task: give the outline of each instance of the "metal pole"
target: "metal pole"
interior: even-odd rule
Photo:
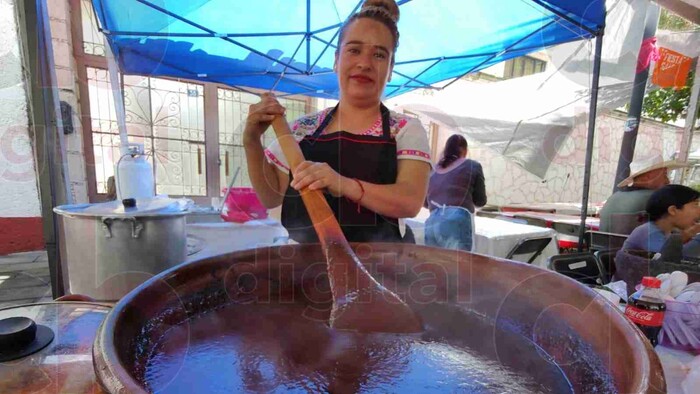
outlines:
[[[22,41],[20,46],[27,88],[29,111],[29,125],[34,133],[37,172],[42,209],[42,221],[46,251],[47,253],[52,294],[54,298],[64,295],[64,281],[59,250],[59,233],[53,210],[59,201],[65,201],[64,190],[59,184],[62,178],[60,165],[61,161],[56,160],[57,136],[51,121],[55,115],[53,95],[49,90],[53,89],[48,78],[45,45],[42,30],[42,7],[39,2],[44,0],[17,2],[19,31]]]
[[[41,62],[46,64],[41,66],[45,73],[43,79],[46,92],[52,101],[54,123],[56,127],[56,131],[55,135],[61,164],[61,174],[65,191],[64,198],[65,203],[69,204],[73,204],[73,197],[70,186],[69,166],[67,161],[66,146],[63,129],[63,123],[58,92],[51,32],[49,20],[49,12],[47,6],[47,0],[40,0],[37,2],[39,19],[38,21],[39,35],[41,33],[40,42],[43,43],[40,55]]]
[[[107,60],[109,77],[113,99],[115,105],[115,109],[120,140],[120,156],[128,155],[128,134],[125,119],[125,109],[122,91],[122,86],[120,78],[119,68],[109,42],[105,47],[105,52]]]
[[[590,184],[593,151],[598,98],[603,36],[602,32],[596,38],[595,52],[593,74],[592,78],[587,141],[582,201],[579,234],[578,252],[583,251],[583,245],[586,228],[586,223]]]
[[[619,190],[617,186],[621,181],[629,176],[629,164],[633,160],[637,137],[641,115],[644,95],[649,74],[649,67],[636,74],[634,81],[632,95],[630,101],[628,115],[624,131],[613,190],[613,192]],[[657,4],[651,3],[648,8],[647,12],[643,38],[645,40],[654,36],[656,31],[660,14],[660,9]]]
[[[691,94],[689,103],[688,112],[686,117],[683,137],[681,143],[679,155],[676,160],[684,162],[688,160],[689,153],[692,143],[694,128],[697,118],[698,108],[700,96],[700,58],[696,59],[695,75],[693,84],[691,88]],[[675,176],[674,183],[680,184],[683,180],[684,171],[677,171]]]

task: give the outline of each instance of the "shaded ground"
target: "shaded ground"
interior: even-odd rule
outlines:
[[[22,304],[50,301],[52,300],[51,294],[50,279],[47,255],[45,251],[38,251],[36,252],[29,252],[0,256],[0,308]]]

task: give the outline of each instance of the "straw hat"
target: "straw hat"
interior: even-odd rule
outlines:
[[[636,160],[630,163],[630,175],[618,184],[618,187],[624,187],[633,183],[634,178],[646,173],[659,169],[666,168],[670,170],[680,168],[687,167],[689,164],[673,160],[664,161],[662,155],[657,154],[648,158]]]

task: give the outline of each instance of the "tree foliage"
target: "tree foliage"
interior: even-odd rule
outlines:
[[[676,31],[680,31],[691,30],[697,27],[691,22],[667,10],[662,8],[660,15],[658,26],[659,29]]]
[[[694,71],[689,74],[687,85],[679,89],[673,87],[654,90],[647,93],[644,99],[642,109],[643,116],[658,120],[664,122],[674,122],[686,116],[689,105],[691,92],[690,86],[692,86],[694,77]]]
[[[694,72],[690,72],[686,86],[679,89],[671,88],[667,88],[650,91],[646,93],[643,103],[642,112],[643,116],[658,120],[664,122],[674,122],[686,116],[690,100],[691,88],[694,77]],[[659,29],[678,31],[685,31],[697,28],[693,23],[662,8],[659,21]]]

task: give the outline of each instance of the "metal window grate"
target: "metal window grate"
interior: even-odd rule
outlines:
[[[143,143],[147,151],[154,150],[150,161],[154,166],[157,194],[203,196],[207,194],[206,179],[206,157],[204,123],[204,89],[202,85],[156,78],[127,75],[123,77],[123,87],[127,129],[131,142]],[[118,160],[120,143],[109,77],[107,70],[87,67],[88,85],[97,189],[98,193],[105,193],[107,179],[114,174],[114,165]]]
[[[248,176],[247,166],[242,141],[242,136],[248,114],[249,105],[259,102],[259,97],[252,94],[219,87],[217,94],[218,103],[219,131],[220,184],[222,189],[227,187],[237,167],[241,169],[233,187],[252,187]],[[306,113],[306,102],[301,100],[280,98],[280,103],[287,108],[286,117],[288,121],[292,122]],[[274,141],[274,133],[270,128],[264,135],[264,146],[268,145]]]
[[[83,50],[85,54],[100,56],[105,56],[105,43],[103,34],[99,31],[91,0],[81,0],[80,7],[82,25],[83,45]]]

